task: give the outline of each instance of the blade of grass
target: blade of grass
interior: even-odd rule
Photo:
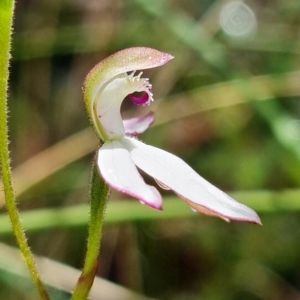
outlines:
[[[96,136],[91,128],[87,128],[75,134],[39,153],[16,168],[13,172],[17,194],[20,195],[30,188],[69,164],[81,158],[95,150],[98,142]],[[0,206],[4,203],[0,192]]]
[[[106,224],[116,224],[126,222],[158,220],[165,220],[177,218],[181,218],[204,217],[191,211],[189,207],[177,197],[174,196],[164,197],[164,208],[163,213],[150,209],[133,200],[110,201],[107,208],[105,220]],[[32,232],[58,228],[71,228],[84,226],[88,223],[89,215],[89,209],[88,205],[78,205],[69,207],[41,209],[28,211],[23,213],[23,218],[24,226],[28,232]],[[234,198],[250,206],[260,213],[277,213],[287,211],[300,211],[300,189],[293,189],[291,190],[285,190],[278,192],[260,190],[256,191],[248,191],[234,192],[230,193]],[[0,217],[0,235],[6,235],[12,233],[7,216],[2,214]]]
[[[246,78],[243,71],[234,69],[228,59],[228,49],[222,44],[217,41],[198,23],[190,17],[172,6],[165,0],[154,0],[150,2],[146,0],[135,0],[145,11],[159,18],[170,31],[175,36],[192,49],[213,69],[225,80],[233,81],[237,90],[253,107],[265,120],[269,125],[277,142],[296,157],[300,161],[298,141],[285,136],[287,134],[285,129],[290,125],[292,118],[287,111],[286,111],[273,101],[267,104],[268,109],[265,109],[267,105],[262,105],[255,103],[256,97],[256,90],[251,88],[248,83],[249,78]],[[269,99],[275,99],[274,95],[270,94]],[[274,112],[276,112],[276,118],[274,118]],[[282,127],[278,128],[278,123]]]
[[[80,271],[71,267],[44,257],[34,256],[41,267],[41,272],[47,285],[70,293],[74,283],[80,275]],[[90,299],[101,300],[145,300],[150,299],[136,293],[99,277],[96,277],[90,293]],[[10,246],[0,243],[0,269],[7,271],[22,277],[29,277],[23,266],[23,262],[18,250]]]

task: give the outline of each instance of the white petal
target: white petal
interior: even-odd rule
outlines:
[[[113,188],[123,193],[125,193],[137,199],[141,202],[154,208],[158,209],[162,209],[162,199],[160,194],[155,187],[150,186],[145,183],[131,159],[128,150],[117,140],[105,142],[99,150],[97,163],[98,163],[99,170],[105,181],[109,185]]]
[[[95,100],[97,119],[97,127],[102,139],[106,140],[111,139],[116,139],[123,136],[125,133],[125,131],[120,111],[121,105],[123,101],[126,96],[131,90],[127,92],[127,83],[126,76],[119,75],[118,77],[114,77],[103,89],[99,90]]]
[[[226,220],[230,219],[240,221],[256,223],[260,223],[260,219],[254,211],[246,206],[236,201],[201,177],[181,159],[165,151],[145,144],[133,138],[124,137],[121,142],[128,150],[134,163],[141,169],[165,185],[170,188],[192,207],[198,211],[206,214],[218,216]]]
[[[134,118],[125,120],[123,120],[124,128],[125,126],[125,131],[127,135],[136,136],[146,131],[154,121],[154,114],[153,112],[149,112],[149,113],[141,117]]]

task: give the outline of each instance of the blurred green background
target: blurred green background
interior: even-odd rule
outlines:
[[[152,108],[157,117],[155,125],[140,137],[146,143],[160,147],[181,157],[206,179],[256,210],[260,215],[264,226],[224,222],[218,219],[195,214],[178,199],[165,190],[165,210],[159,213],[115,192],[111,195],[104,234],[98,275],[138,293],[156,299],[259,300],[300,299],[300,96],[300,0],[251,0],[242,2],[198,0],[86,0],[23,0],[16,3],[12,52],[9,107],[10,145],[15,182],[20,208],[31,247],[36,254],[80,270],[84,259],[88,214],[88,186],[91,161],[98,142],[89,122],[83,105],[81,87],[86,74],[98,62],[115,51],[134,46],[148,46],[172,54],[176,58],[163,67],[144,72],[151,80],[156,101],[149,107],[136,107],[126,100],[122,107],[124,117],[138,116]],[[0,237],[0,299],[38,299],[34,286],[24,275],[22,262],[13,257],[15,242],[6,217],[1,194]],[[75,284],[72,276],[64,276],[61,269],[42,267],[42,274],[68,282],[64,288],[57,284],[48,282],[53,299],[69,299],[69,294],[62,289],[71,290]],[[113,296],[113,291],[102,288],[90,299],[142,299],[142,296]]]

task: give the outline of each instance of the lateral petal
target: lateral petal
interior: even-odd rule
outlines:
[[[141,117],[134,118],[125,120],[123,120],[124,128],[125,126],[125,131],[127,135],[136,136],[146,131],[154,121],[154,114],[153,112],[149,112],[149,113]]]
[[[105,142],[98,151],[98,156],[97,161],[99,170],[106,183],[114,189],[138,199],[142,203],[157,209],[162,209],[162,199],[160,194],[156,188],[145,183],[131,159],[128,150],[117,140]]]
[[[260,220],[257,214],[251,209],[235,200],[211,184],[199,175],[181,159],[172,154],[160,149],[145,144],[133,138],[126,137],[122,139],[122,143],[128,150],[135,165],[160,182],[171,189],[183,199],[186,203],[199,212],[210,215],[219,216],[227,221],[232,220],[261,224]]]

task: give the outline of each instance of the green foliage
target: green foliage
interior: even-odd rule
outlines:
[[[9,97],[11,149],[15,185],[25,226],[33,252],[62,262],[78,269],[82,268],[87,234],[88,210],[88,178],[91,154],[97,147],[98,140],[91,128],[83,106],[81,86],[88,71],[103,58],[116,51],[131,46],[149,46],[173,54],[176,58],[163,68],[146,72],[153,86],[155,101],[150,108],[156,111],[155,125],[140,138],[147,143],[156,145],[181,157],[206,178],[224,190],[231,191],[235,198],[257,210],[262,218],[263,226],[230,223],[194,214],[177,198],[165,191],[165,211],[157,212],[142,206],[134,200],[126,201],[117,193],[113,192],[108,203],[107,224],[104,228],[99,275],[146,295],[161,299],[216,299],[220,300],[259,299],[296,299],[299,295],[299,206],[300,162],[299,149],[300,127],[299,119],[300,107],[299,39],[298,34],[300,5],[298,0],[265,2],[259,1],[245,1],[257,17],[256,33],[238,39],[228,35],[219,27],[219,17],[225,1],[190,0],[186,1],[145,0],[115,1],[31,1],[17,1]],[[24,299],[26,294],[32,295],[28,284],[7,276],[8,269],[1,271],[0,298]],[[12,243],[8,222],[4,212],[0,217],[0,230],[2,242]],[[123,108],[123,117],[136,116],[148,111],[148,107],[137,108],[125,102]],[[76,284],[71,275],[66,289],[71,290]],[[1,0],[0,6],[3,10],[10,2]],[[3,21],[1,16],[0,39],[2,45]],[[51,292],[53,299],[59,299],[59,293]],[[16,262],[11,264],[11,270],[18,267]],[[4,47],[0,47],[0,53],[7,53]]]

